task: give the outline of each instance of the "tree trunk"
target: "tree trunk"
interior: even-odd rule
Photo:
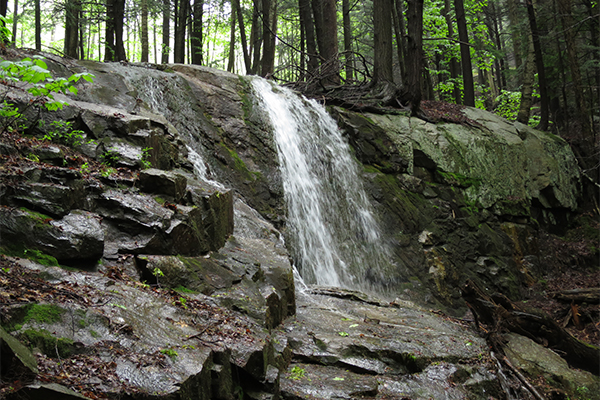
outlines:
[[[549,119],[549,101],[547,89],[547,84],[543,59],[536,18],[532,0],[526,0],[529,22],[530,25],[534,50],[536,67],[538,74],[538,82],[541,100],[541,119],[537,128],[541,130],[547,130]]]
[[[454,0],[455,9],[460,43],[461,60],[463,77],[464,97],[464,105],[475,107],[475,103],[474,84],[473,79],[471,59],[468,33],[463,0]]]
[[[141,62],[148,62],[149,58],[149,49],[148,16],[148,0],[141,0],[141,5],[140,3],[141,9]]]
[[[162,40],[161,63],[165,64],[169,62],[169,58],[170,34],[170,18],[171,0],[163,0],[163,10],[162,33]]]
[[[562,31],[564,35],[567,52],[569,67],[574,87],[572,91],[575,97],[577,115],[580,123],[583,136],[591,135],[592,131],[591,126],[590,117],[584,97],[584,90],[582,82],[578,56],[578,47],[574,34],[575,24],[572,15],[571,0],[557,0],[559,13],[561,17],[563,27]]]
[[[261,76],[266,77],[270,76],[274,72],[276,28],[277,14],[277,0],[262,0],[263,22],[263,55],[261,65]]]
[[[177,18],[175,26],[174,49],[174,63],[185,63],[185,46],[186,26],[189,13],[188,11],[189,5],[189,0],[179,0],[177,3],[178,7],[177,12]]]
[[[305,32],[306,50],[308,54],[308,68],[307,68],[309,75],[314,75],[318,68],[319,64],[315,34],[315,29],[310,2],[310,0],[299,0],[299,10],[300,16],[305,28]]]
[[[316,35],[316,39],[319,53],[322,57],[324,49],[324,35],[323,8],[323,2],[327,0],[310,0],[312,8],[314,19],[314,24]]]
[[[79,18],[81,3],[77,0],[69,0],[65,6],[65,27],[64,52],[65,56],[76,59],[78,58],[79,32]]]
[[[347,83],[351,83],[354,79],[353,55],[352,50],[352,29],[350,15],[350,4],[349,0],[343,0],[342,8],[343,20],[344,49],[345,53],[345,77]]]
[[[257,0],[254,4],[252,26],[251,33],[252,59],[252,74],[256,74],[261,75],[260,66],[261,53],[262,39],[262,21],[259,17],[262,12],[262,2]]]
[[[41,3],[40,5],[41,0],[35,0],[35,12],[34,10],[35,16],[35,46],[36,50],[41,51]]]
[[[238,22],[238,27],[240,32],[240,36],[243,54],[244,64],[245,64],[246,74],[251,74],[252,69],[246,34],[245,30],[244,17],[240,3],[240,0],[232,0],[232,4],[236,11]]]
[[[203,62],[203,17],[204,19],[203,10],[204,0],[194,0],[192,11],[193,16],[191,22],[191,31],[190,35],[191,47],[191,63],[197,65],[201,65]]]
[[[457,59],[454,55],[454,52],[452,52],[450,57],[450,61],[449,65],[450,69],[450,76],[452,80],[452,95],[456,104],[462,104],[461,92],[460,88],[457,83],[459,78],[459,71],[460,67]],[[450,0],[445,0],[444,7],[441,12],[445,19],[447,26],[448,32],[448,36],[450,39],[454,39],[454,31],[453,22],[452,18],[450,14],[451,8]]]
[[[334,84],[340,84],[340,71],[338,55],[337,21],[336,0],[322,0],[323,10],[323,47],[321,54],[324,59],[323,75],[326,82]],[[391,26],[390,28],[390,36],[391,34]]]
[[[115,37],[115,11],[114,13],[115,5],[115,0],[106,0],[106,16],[105,39],[105,52],[104,61],[107,62],[114,61],[116,56]]]
[[[116,56],[116,61],[125,61],[127,57],[124,46],[123,38],[124,22],[124,16],[125,0],[114,0],[115,4],[114,9],[115,15],[114,22],[115,20],[114,28]]]
[[[407,88],[410,98],[412,114],[417,116],[420,111],[420,104],[422,96],[421,85],[422,76],[423,54],[422,38],[423,34],[423,8],[424,0],[409,0],[407,12],[408,25],[407,44]]]
[[[17,32],[19,16],[18,13],[18,4],[19,6],[18,0],[14,0],[13,20],[12,33],[12,37],[13,39],[12,43],[12,47],[16,47],[17,39]]]
[[[231,11],[230,20],[230,35],[229,48],[228,59],[227,72],[234,72],[235,56],[235,38],[236,16],[236,8],[232,7]]]
[[[391,24],[392,8],[392,0],[373,0],[374,38],[374,74],[373,78],[375,83],[382,82],[393,82],[392,55],[392,28]]]

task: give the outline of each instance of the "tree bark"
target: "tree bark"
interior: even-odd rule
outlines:
[[[149,47],[148,24],[148,0],[141,0],[140,7],[141,5],[141,62],[148,62],[149,56]]]
[[[259,17],[262,12],[262,2],[257,0],[254,4],[252,26],[251,32],[252,60],[252,74],[256,74],[261,75],[260,66],[261,53],[262,41],[262,21]]]
[[[464,105],[475,107],[475,102],[474,86],[470,50],[468,32],[466,23],[466,19],[463,0],[454,0],[455,9],[460,43],[461,60],[463,77]]]
[[[265,77],[269,76],[274,72],[276,28],[277,28],[277,0],[262,0],[263,22],[263,55],[261,65],[261,76]]]
[[[392,0],[373,0],[374,38],[374,69],[373,78],[375,83],[382,82],[393,82],[392,55],[392,28],[391,24],[392,10]]]
[[[78,58],[79,36],[79,16],[81,8],[81,4],[79,0],[69,0],[65,6],[65,26],[64,53],[67,57]]]
[[[191,63],[197,65],[201,65],[203,62],[203,10],[204,0],[194,0],[192,12],[193,14],[190,38],[191,42]]]
[[[411,110],[413,115],[418,115],[420,111],[420,104],[422,97],[421,85],[422,79],[423,51],[422,47],[423,23],[423,8],[424,0],[409,0],[407,12],[408,25],[407,44],[407,90],[411,99]]]
[[[324,49],[324,35],[323,8],[323,2],[327,0],[310,0],[312,8],[314,19],[314,24],[316,35],[316,39],[319,53],[322,57]]]
[[[314,75],[318,69],[319,64],[315,34],[315,25],[313,20],[312,11],[310,0],[299,0],[299,14],[305,28],[306,51],[308,54],[307,70],[310,75]]]
[[[177,17],[175,26],[174,49],[174,63],[185,63],[185,46],[186,26],[188,18],[189,12],[189,0],[179,0],[177,3],[178,6],[177,11]]]
[[[450,72],[450,76],[452,80],[452,95],[456,104],[461,104],[462,102],[460,87],[457,84],[459,77],[459,71],[460,67],[458,61],[453,51],[450,56],[450,61],[449,66]],[[445,0],[444,5],[442,12],[446,22],[448,31],[448,36],[450,39],[454,39],[454,29],[452,17],[450,16],[451,6],[450,0]]]
[[[541,130],[547,130],[549,119],[549,99],[547,89],[547,84],[544,64],[536,17],[532,0],[526,0],[529,23],[530,25],[534,50],[536,67],[538,74],[538,80],[541,102],[541,117],[540,122],[537,128]]]
[[[163,0],[163,10],[162,33],[162,40],[161,59],[161,63],[165,64],[169,62],[170,42],[170,18],[171,0]]]
[[[342,4],[343,24],[344,45],[345,59],[345,78],[347,83],[351,83],[354,79],[353,53],[352,52],[352,29],[350,15],[350,4],[349,0],[343,0]]]
[[[323,0],[323,47],[321,54],[324,59],[324,64],[323,73],[326,82],[334,84],[340,84],[340,69],[338,55],[337,21],[336,0]]]
[[[230,20],[230,34],[229,49],[228,60],[227,71],[232,73],[234,69],[235,59],[235,38],[236,16],[236,8],[232,7],[231,11]]]
[[[35,12],[34,10],[35,16],[35,46],[36,50],[41,51],[41,3],[40,5],[41,0],[35,0]]]

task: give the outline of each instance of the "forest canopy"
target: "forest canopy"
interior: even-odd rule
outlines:
[[[600,12],[597,0],[331,0],[16,0],[0,0],[0,12],[10,33],[4,39],[4,47],[29,47],[78,59],[163,63],[173,62],[203,65],[242,74],[256,74],[284,83],[293,83],[304,91],[325,90],[334,87],[366,87],[385,105],[419,111],[421,100],[451,102],[495,111],[510,120],[528,123],[567,137],[575,136],[593,147],[596,143],[600,105]]]

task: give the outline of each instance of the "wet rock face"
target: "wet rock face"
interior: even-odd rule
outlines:
[[[495,375],[483,365],[472,367],[473,362],[480,359],[487,351],[486,343],[467,329],[449,323],[407,302],[393,303],[384,303],[360,294],[355,295],[344,291],[313,289],[310,294],[299,294],[297,318],[284,326],[293,360],[282,379],[282,397],[288,399],[313,398],[317,399],[344,398],[350,399],[365,396],[376,399],[397,398],[486,398],[498,395],[500,391]]]

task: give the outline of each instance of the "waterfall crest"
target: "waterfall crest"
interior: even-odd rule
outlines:
[[[373,215],[373,210],[362,185],[357,163],[352,157],[350,148],[336,124],[323,107],[313,100],[308,100],[285,88],[277,87],[262,79],[253,79],[252,84],[261,104],[267,112],[269,122],[272,126],[277,147],[288,214],[287,218],[288,240],[295,263],[306,282],[320,285],[366,289],[368,285],[365,279],[367,275],[379,275],[389,263],[389,252],[382,243],[378,225]]]

